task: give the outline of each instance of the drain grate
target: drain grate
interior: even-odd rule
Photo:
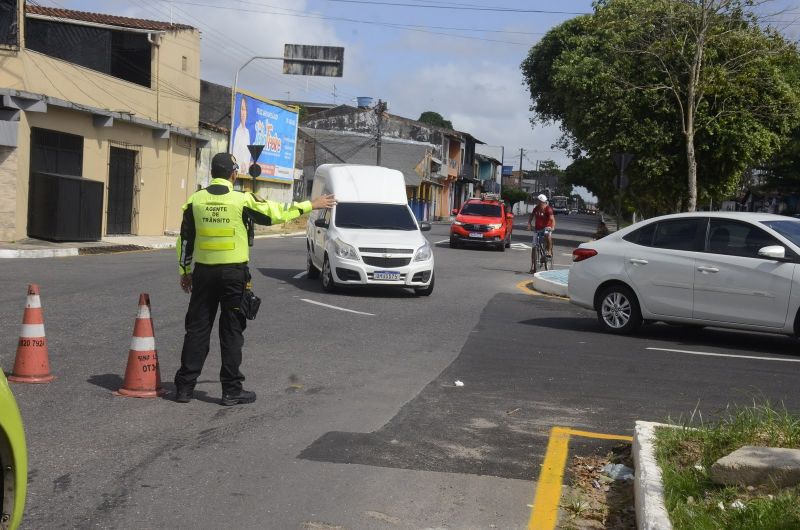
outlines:
[[[152,250],[151,248],[137,245],[114,245],[110,246],[84,247],[78,249],[78,255],[88,255],[114,253],[136,251]]]

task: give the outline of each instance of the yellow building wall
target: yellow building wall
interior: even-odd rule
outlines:
[[[0,86],[49,96],[80,104],[107,110],[129,112],[139,117],[188,129],[196,132],[198,128],[200,85],[200,37],[197,29],[166,32],[152,38],[161,44],[152,47],[151,76],[151,87],[146,87],[23,48],[17,51],[5,50],[0,51]],[[186,56],[186,71],[182,68]]]
[[[47,113],[21,112],[17,163],[16,226],[14,237],[4,239],[21,239],[26,237],[30,158],[30,128],[36,127],[84,136],[83,153],[83,178],[104,182],[103,233],[106,234],[106,219],[108,199],[108,178],[110,151],[111,146],[131,149],[139,152],[137,163],[139,168],[134,187],[134,205],[138,211],[132,218],[132,233],[139,235],[162,235],[166,232],[175,232],[179,230],[182,216],[181,208],[195,188],[195,142],[187,137],[173,135],[168,139],[154,139],[152,130],[116,120],[113,127],[94,127],[91,114],[50,106]]]

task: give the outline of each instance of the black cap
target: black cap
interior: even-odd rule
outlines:
[[[228,178],[234,170],[238,170],[239,166],[235,158],[231,153],[217,153],[213,158],[211,164],[211,175],[215,178]]]

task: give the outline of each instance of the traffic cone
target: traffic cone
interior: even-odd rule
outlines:
[[[38,284],[30,284],[28,288],[26,306],[24,312],[23,321],[13,371],[7,380],[19,383],[47,383],[53,380],[54,376],[50,374],[48,352]]]
[[[161,387],[160,371],[155,343],[153,327],[150,311],[150,302],[148,294],[140,294],[138,314],[135,323],[124,380],[122,386],[115,394],[127,397],[150,398],[156,397],[164,393]]]

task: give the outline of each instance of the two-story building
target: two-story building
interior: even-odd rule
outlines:
[[[0,0],[0,131],[0,242],[33,237],[56,240],[95,240],[113,234],[159,235],[180,229],[181,206],[196,188],[197,150],[207,139],[198,133],[200,40],[199,30],[187,25],[38,6],[19,0]]]

